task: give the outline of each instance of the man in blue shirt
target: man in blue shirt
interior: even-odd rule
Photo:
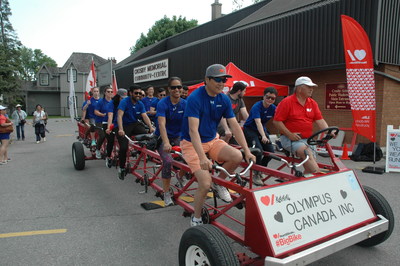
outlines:
[[[119,103],[118,110],[117,122],[118,128],[118,141],[120,146],[119,157],[120,167],[118,170],[118,175],[121,180],[124,180],[126,173],[125,165],[126,161],[126,155],[128,147],[128,141],[125,137],[125,135],[129,136],[148,133],[146,128],[144,124],[138,121],[138,117],[141,117],[146,125],[149,127],[149,133],[155,132],[151,124],[150,120],[147,115],[144,105],[139,99],[140,95],[142,92],[141,87],[135,84],[129,88],[130,93],[130,97],[124,99]]]
[[[266,123],[274,116],[276,107],[273,103],[274,103],[277,96],[277,90],[273,87],[269,87],[264,90],[263,100],[256,102],[250,110],[250,114],[246,121],[244,125],[244,132],[248,145],[253,146],[253,145],[261,151],[274,152],[274,148],[269,138],[269,133],[266,127]],[[267,166],[270,158],[261,154],[257,158],[256,163],[260,165]],[[261,178],[261,174],[257,170],[253,178],[253,184],[260,186],[264,185]]]
[[[182,128],[182,137],[181,146],[184,158],[191,170],[197,178],[198,186],[195,196],[194,205],[194,214],[191,219],[191,226],[202,225],[201,213],[205,198],[211,186],[212,181],[210,171],[212,168],[212,163],[207,157],[207,152],[211,159],[219,162],[223,162],[223,167],[232,173],[238,166],[242,160],[242,155],[240,151],[230,146],[225,142],[217,138],[217,127],[222,117],[226,118],[232,129],[237,141],[242,147],[247,161],[255,159],[248,148],[242,131],[233,113],[230,101],[226,95],[222,93],[226,80],[232,76],[228,75],[224,66],[217,64],[207,67],[205,78],[205,85],[197,89],[187,98],[187,103]],[[220,199],[226,202],[231,202],[232,198],[226,188],[218,185],[214,183],[214,188]],[[226,178],[225,174],[221,173],[219,177]]]
[[[98,134],[98,137],[96,147],[96,157],[97,159],[101,159],[101,154],[100,150],[106,136],[105,135],[105,130],[107,129],[108,113],[108,105],[111,101],[113,95],[113,91],[110,85],[105,85],[107,86],[102,87],[104,94],[103,98],[100,99],[95,106],[94,110],[96,126],[103,129],[104,130],[97,130]]]
[[[90,99],[84,102],[83,106],[82,107],[82,117],[86,119],[87,117],[90,121],[85,121],[91,125],[96,125],[95,124],[95,115],[94,113],[95,107],[100,99],[100,91],[98,87],[96,87],[92,89],[92,95]],[[90,127],[90,133],[91,139],[92,141],[91,146],[95,146],[96,145],[95,136],[95,129],[94,126]],[[87,135],[86,133],[85,136]]]

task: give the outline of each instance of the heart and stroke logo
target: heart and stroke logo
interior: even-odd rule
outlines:
[[[365,50],[363,49],[359,49],[361,50],[354,50],[354,52],[350,51],[352,50],[347,50],[347,52],[352,61],[358,61],[356,60],[360,61],[364,60],[366,56],[367,55]]]
[[[347,192],[343,190],[340,190],[340,193],[343,199],[346,199],[347,197]]]

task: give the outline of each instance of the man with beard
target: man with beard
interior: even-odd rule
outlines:
[[[144,104],[140,101],[140,97],[142,93],[142,88],[138,85],[135,84],[129,88],[130,93],[130,97],[127,97],[120,102],[118,106],[118,114],[117,118],[118,130],[118,136],[117,136],[120,148],[119,155],[119,159],[120,167],[118,170],[118,175],[119,179],[124,180],[126,173],[125,165],[126,161],[126,155],[128,147],[128,141],[125,137],[125,135],[129,136],[148,133],[146,128],[144,124],[138,121],[138,117],[141,117],[149,129],[149,133],[153,133],[154,129],[151,124],[149,117],[147,116]]]
[[[241,82],[236,82],[233,86],[231,90],[229,91],[228,96],[231,102],[232,108],[235,116],[238,122],[240,122],[240,116],[245,122],[249,115],[246,108],[245,104],[243,100],[243,97],[246,91],[246,85]],[[223,118],[220,123],[218,128],[218,132],[222,139],[228,143],[237,144],[237,143],[232,136],[232,131],[227,123],[225,118]]]

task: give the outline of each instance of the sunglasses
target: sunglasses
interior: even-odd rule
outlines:
[[[209,79],[213,79],[215,82],[219,83],[223,82],[221,83],[226,83],[228,79],[225,77],[209,77]]]
[[[142,95],[142,93],[140,92],[134,92],[134,95]]]
[[[170,86],[169,88],[172,90],[178,89],[182,89],[182,86],[180,85],[176,86]]]
[[[106,91],[106,93],[112,93],[114,91]]]
[[[166,96],[166,94],[159,94],[159,96]]]
[[[275,100],[276,98],[277,97],[266,96],[265,98],[268,100]]]

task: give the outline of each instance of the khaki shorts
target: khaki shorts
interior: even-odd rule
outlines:
[[[183,157],[193,173],[201,169],[199,157],[192,143],[186,140],[182,140],[180,144],[182,151]],[[226,145],[229,145],[224,141],[220,139],[216,138],[206,143],[202,143],[202,146],[205,153],[208,153],[209,157],[213,160],[217,160],[220,152]]]

